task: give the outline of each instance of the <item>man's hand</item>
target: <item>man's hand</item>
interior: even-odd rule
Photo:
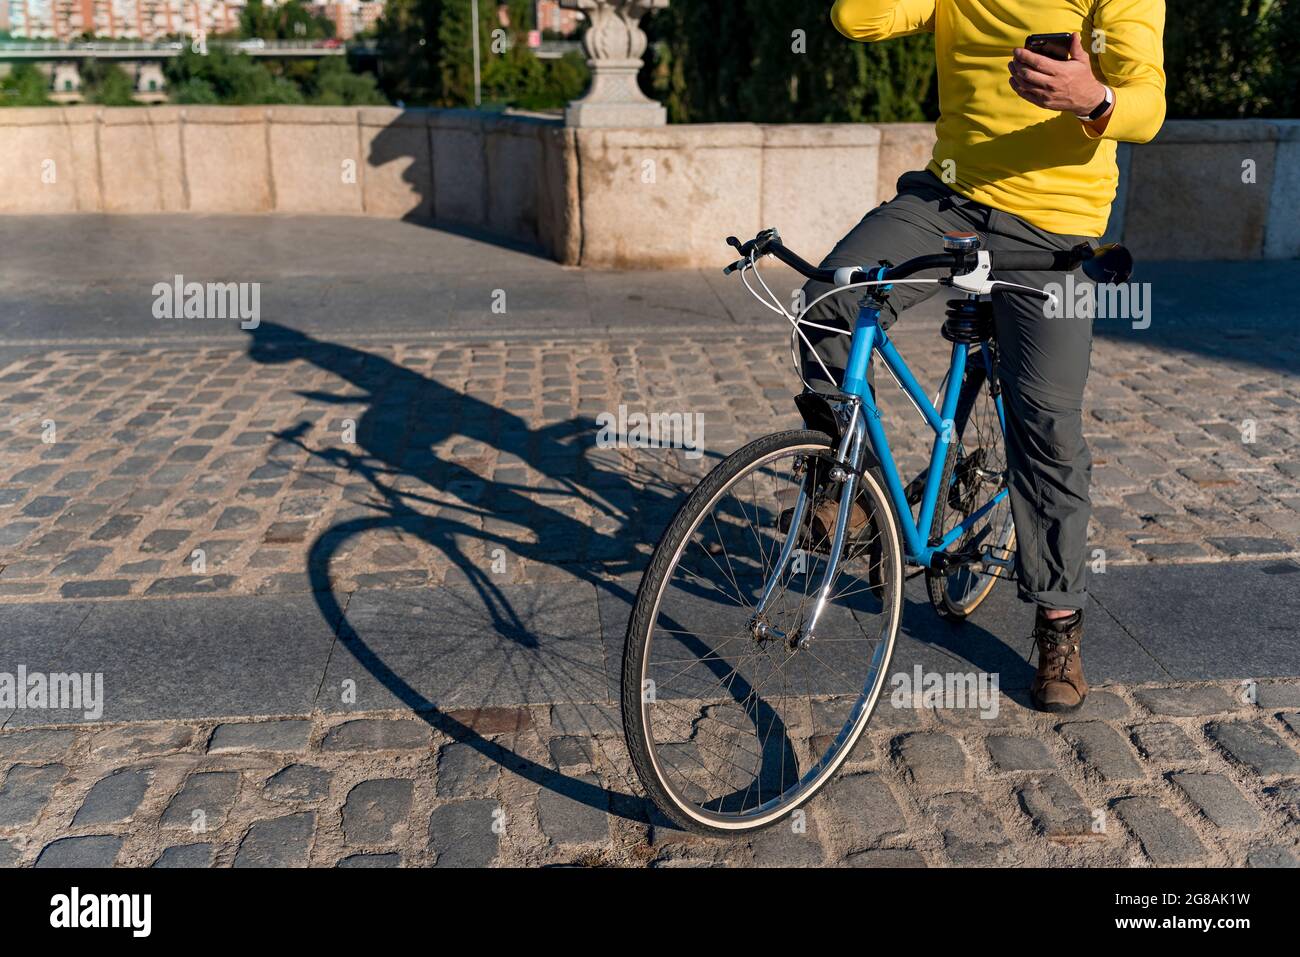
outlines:
[[[1085,115],[1098,106],[1105,96],[1105,87],[1093,75],[1088,55],[1082,46],[1079,34],[1074,32],[1071,37],[1070,60],[1060,61],[1034,53],[1024,48],[1016,48],[1008,65],[1010,73],[1009,83],[1015,92],[1030,103],[1045,109]]]

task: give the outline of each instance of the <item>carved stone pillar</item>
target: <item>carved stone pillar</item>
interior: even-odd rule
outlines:
[[[566,125],[582,127],[639,127],[665,125],[666,108],[642,94],[637,84],[637,77],[648,41],[638,22],[649,11],[666,8],[670,0],[559,0],[562,7],[583,11],[591,21],[583,41],[592,73],[591,87],[585,96],[570,103],[566,111]]]

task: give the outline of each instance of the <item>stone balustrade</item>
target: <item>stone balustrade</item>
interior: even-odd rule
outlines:
[[[585,128],[534,115],[387,108],[162,106],[131,108],[66,107],[0,109],[0,213],[274,213],[367,215],[418,220],[540,250],[562,262],[597,267],[713,267],[728,261],[724,238],[776,225],[792,247],[814,260],[867,211],[891,196],[899,173],[925,165],[934,139],[929,124],[711,125]],[[1112,217],[1111,236],[1124,239],[1140,258],[1181,259],[1291,258],[1300,256],[1300,121],[1170,121],[1151,144],[1121,148],[1121,188]]]

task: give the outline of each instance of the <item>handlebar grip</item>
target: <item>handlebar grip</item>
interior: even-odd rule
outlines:
[[[1059,251],[1035,250],[1024,250],[1000,252],[994,251],[990,253],[991,266],[994,272],[1027,271],[1056,271],[1069,272],[1078,266],[1082,259],[1077,248]]]
[[[834,283],[834,271],[815,267],[788,249],[778,241],[774,241],[767,247],[766,251],[785,264],[811,280],[827,283]]]

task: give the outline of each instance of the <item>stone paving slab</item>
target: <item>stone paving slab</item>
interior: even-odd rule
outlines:
[[[318,707],[328,711],[372,710],[401,706],[456,708],[478,708],[529,703],[597,700],[604,695],[605,651],[596,612],[597,589],[588,583],[503,586],[487,602],[472,588],[447,586],[420,590],[358,592],[348,604],[348,629],[325,668]]]
[[[1187,565],[1180,568],[1179,587],[1172,600],[1166,599],[1158,566],[1127,568],[1123,573],[1092,577],[1090,593],[1172,674],[1192,680],[1232,677],[1279,677],[1296,674],[1300,652],[1300,563],[1291,561]]]
[[[469,584],[302,595],[225,596],[0,605],[0,671],[102,673],[105,691],[101,721],[386,710],[468,709],[618,700],[624,634],[638,577],[626,575],[614,578],[572,576],[547,584],[501,585],[486,593]],[[1087,614],[1086,660],[1090,682],[1099,685],[1234,679],[1244,682],[1238,694],[1285,673],[1288,649],[1296,662],[1296,634],[1277,631],[1272,643],[1259,643],[1242,621],[1273,621],[1256,606],[1267,595],[1284,610],[1294,594],[1254,591],[1259,580],[1272,581],[1271,563],[1222,562],[1215,565],[1117,566],[1096,579]],[[909,583],[903,621],[891,666],[895,674],[971,672],[997,674],[1001,689],[1023,704],[1033,672],[1030,635],[1032,612],[1005,582],[997,587],[975,617],[958,627],[936,618],[919,578]],[[1173,717],[1193,717],[1223,710],[1223,691],[1175,687],[1142,695],[1144,708]],[[83,721],[81,711],[9,710],[0,728]],[[1152,620],[1142,598],[1154,594],[1174,597],[1179,613]],[[1276,706],[1290,700],[1291,684],[1271,692]]]
[[[213,601],[177,600],[96,603],[74,631],[71,642],[56,656],[47,654],[32,661],[13,656],[6,639],[0,642],[8,671],[25,662],[30,671],[103,674],[105,719],[116,721],[179,716],[214,716],[236,713],[301,713],[314,707],[325,662],[336,637],[334,623],[323,620],[315,603],[305,596],[282,596],[273,601],[249,597]],[[83,720],[78,712],[16,710],[5,723],[9,726]]]

